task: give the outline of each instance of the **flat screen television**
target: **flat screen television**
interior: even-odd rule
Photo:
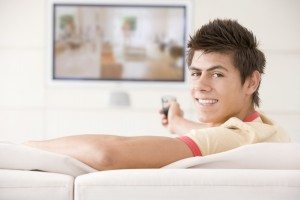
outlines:
[[[190,1],[176,1],[83,1],[58,1],[52,0],[50,5],[51,9],[51,56],[51,80],[68,81],[72,80],[81,81],[112,81],[119,82],[123,81],[138,82],[177,82],[181,83],[186,81],[185,65],[186,43],[190,25]]]

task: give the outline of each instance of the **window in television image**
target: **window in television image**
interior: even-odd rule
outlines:
[[[76,79],[99,80],[122,80],[145,81],[184,81],[185,46],[186,16],[186,10],[185,6],[155,6],[137,5],[133,6],[125,5],[81,5],[55,4],[53,8],[54,17],[53,38],[53,79]]]

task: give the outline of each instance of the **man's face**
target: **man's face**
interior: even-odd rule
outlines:
[[[251,95],[249,95],[249,89],[247,89],[246,83],[248,80],[242,85],[239,71],[233,64],[231,55],[218,53],[204,53],[200,50],[195,52],[192,61],[190,68],[189,66],[191,83],[190,88],[192,97],[195,104],[197,113],[201,122],[214,126],[223,123],[229,118],[234,116],[243,119],[253,108],[251,102]]]

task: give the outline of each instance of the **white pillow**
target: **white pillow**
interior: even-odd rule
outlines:
[[[247,169],[275,169],[296,170],[300,170],[300,143],[258,143],[256,144],[246,145],[232,150],[220,153],[202,157],[194,157],[181,160],[175,162],[168,165],[162,168],[216,168]]]
[[[30,170],[35,170],[51,172],[65,174],[70,175],[74,177],[84,174],[92,172],[98,171],[81,162],[75,159],[65,155],[58,154],[37,149],[33,148],[23,145],[4,142],[0,142],[0,169]]]

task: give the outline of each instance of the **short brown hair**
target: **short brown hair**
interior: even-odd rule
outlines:
[[[236,21],[227,19],[223,20],[219,19],[216,19],[203,26],[191,37],[188,43],[187,62],[190,67],[193,57],[195,50],[201,50],[205,53],[216,52],[222,53],[231,54],[233,58],[233,63],[235,67],[239,70],[241,77],[242,84],[244,84],[246,78],[252,75],[255,70],[262,74],[264,73],[265,64],[266,62],[265,57],[263,52],[258,49],[258,43],[255,37],[251,31],[242,26]],[[259,107],[260,100],[258,91],[259,86],[256,91],[253,93],[252,100],[255,105]]]

